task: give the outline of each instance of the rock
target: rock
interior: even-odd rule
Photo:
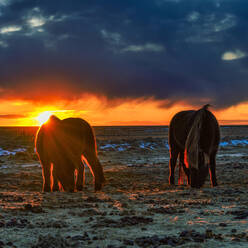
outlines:
[[[23,228],[29,225],[30,224],[28,220],[26,219],[20,219],[12,218],[12,219],[7,222],[6,221],[5,227],[10,228],[15,227],[19,228]]]
[[[71,237],[72,240],[84,240],[84,236],[78,235]]]
[[[195,243],[196,242],[204,242],[205,238],[205,236],[200,235],[194,238]]]
[[[208,229],[207,229],[205,233],[206,238],[208,239],[213,238],[213,234],[212,230]]]
[[[219,226],[224,227],[228,226],[227,225],[226,223],[219,223]]]
[[[119,220],[122,222],[122,225],[132,225],[143,224],[147,224],[153,222],[153,220],[154,219],[145,217],[139,216],[126,216],[128,217],[124,217]]]
[[[84,235],[77,235],[72,237],[71,240],[76,240],[89,241],[90,239],[90,238],[87,232],[85,232]]]
[[[215,233],[214,238],[219,240],[223,240],[222,234],[216,234]]]
[[[75,246],[71,244],[67,240],[58,234],[54,236],[53,236],[49,234],[44,236],[40,235],[35,245],[32,246],[32,248],[63,248],[71,247]]]
[[[44,212],[41,206],[34,206],[30,204],[25,204],[24,206],[24,210],[29,211],[31,211],[33,213],[43,213]]]
[[[177,244],[177,242],[173,239],[168,239],[168,240],[167,244],[171,246],[176,246]]]
[[[60,220],[56,220],[53,219],[49,220],[46,222],[37,222],[36,225],[42,228],[63,228],[68,227],[68,224],[64,221]]]
[[[142,247],[151,247],[158,246],[160,243],[160,241],[157,235],[155,235],[151,237],[144,237],[136,238],[135,241],[136,244]]]
[[[85,201],[88,202],[94,203],[98,202],[99,203],[104,202],[104,201],[96,197],[89,196]]]
[[[131,226],[141,224],[148,224],[154,221],[153,220],[152,218],[151,218],[139,216],[127,216],[123,217],[118,220],[109,219],[104,217],[96,224],[92,226],[93,228],[104,227],[113,227],[120,228],[124,226]]]
[[[240,239],[236,237],[234,237],[233,236],[232,241],[239,242],[240,242]]]
[[[25,204],[24,207],[25,210],[31,210],[32,209],[32,205],[30,204]]]
[[[41,208],[43,207],[37,206],[33,206],[31,212],[34,213],[44,213],[45,211]]]
[[[234,211],[229,211],[226,213],[231,214],[237,216],[233,218],[236,219],[246,219],[248,216],[248,211],[244,210],[238,210]]]
[[[123,241],[124,245],[134,246],[132,245],[134,245],[134,241],[130,240],[125,240]]]
[[[239,238],[244,238],[246,235],[247,234],[243,232],[239,234],[237,234],[238,239]]]

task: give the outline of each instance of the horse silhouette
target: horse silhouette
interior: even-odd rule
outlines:
[[[216,171],[216,156],[220,140],[220,134],[218,122],[213,114],[208,109],[209,105],[207,104],[197,111],[193,110],[179,112],[173,117],[170,123],[169,130],[170,159],[169,166],[170,170],[169,183],[174,185],[174,172],[178,157],[179,155],[179,184],[182,184],[184,176],[186,175],[188,184],[192,187],[200,188],[205,182],[209,170],[212,186],[217,186]]]
[[[42,166],[43,182],[43,191],[49,192],[52,191],[58,191],[61,185],[65,191],[72,192],[76,190],[82,190],[84,182],[84,161],[88,165],[95,180],[95,191],[100,190],[105,180],[102,166],[99,161],[97,155],[97,151],[95,137],[92,128],[85,120],[78,118],[69,118],[61,120],[55,116],[51,116],[48,121],[41,126],[37,133],[35,143],[36,147],[36,151],[39,157]]]

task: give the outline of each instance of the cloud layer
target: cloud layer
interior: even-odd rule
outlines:
[[[50,101],[60,99],[70,100],[80,98],[83,94],[88,93],[105,96],[109,99],[146,98],[152,97],[159,100],[165,100],[165,106],[181,101],[199,105],[208,102],[219,108],[230,106],[248,100],[247,67],[248,41],[247,30],[248,20],[247,16],[248,4],[246,0],[235,1],[213,0],[206,1],[190,0],[186,1],[174,0],[131,0],[121,1],[113,0],[81,1],[77,0],[71,1],[62,0],[58,1],[42,0],[37,1],[25,0],[5,0],[0,2],[0,97],[5,98],[17,98],[38,101]]]

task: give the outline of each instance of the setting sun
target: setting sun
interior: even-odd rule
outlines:
[[[50,111],[44,111],[46,112],[42,112],[36,119],[38,120],[39,124],[40,125],[44,124],[46,121],[47,123],[47,121],[52,114]]]

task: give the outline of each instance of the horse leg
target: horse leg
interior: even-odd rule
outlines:
[[[179,174],[178,181],[178,185],[183,185],[184,183],[185,174],[183,166],[184,164],[184,151],[180,151],[179,156]]]
[[[77,191],[82,191],[85,181],[85,167],[84,165],[80,160],[80,164],[77,170],[77,176],[76,187]]]
[[[215,152],[211,154],[210,157],[210,165],[209,169],[211,182],[213,187],[219,185],[217,184],[216,173],[216,152]]]
[[[42,166],[43,182],[43,192],[51,192],[51,182],[50,178],[51,174],[51,163],[42,162]]]
[[[170,154],[169,169],[170,169],[169,184],[173,185],[175,184],[174,180],[175,182],[174,176],[174,172],[177,160],[177,159],[179,152],[179,151],[175,149],[171,149]]]
[[[84,158],[87,160],[87,163],[91,171],[91,172],[95,179],[95,191],[101,190],[102,186],[102,185],[105,181],[102,165],[100,163],[96,155],[95,151],[88,151],[84,154]]]
[[[53,177],[53,185],[52,190],[53,192],[58,191],[59,191],[59,185],[58,178],[56,174],[56,170],[53,165],[53,173],[52,171]]]
[[[190,179],[189,170],[186,166],[184,162],[184,151],[180,151],[179,158],[179,177],[178,181],[179,185],[184,183],[185,176],[186,178],[187,176],[187,182],[188,186],[190,183]]]
[[[75,165],[72,161],[68,159],[64,159],[63,161],[61,160],[54,163],[54,169],[55,175],[57,179],[61,185],[64,191],[70,192],[74,192],[75,186]]]
[[[74,175],[75,170],[73,170],[71,174],[70,172],[68,176],[68,180],[69,184],[68,182],[69,185],[67,190],[70,192],[74,192],[75,190],[74,191],[75,185],[75,173]]]
[[[65,191],[70,192],[74,192],[75,184],[75,179],[74,170],[70,170],[72,171],[68,171],[66,177],[65,179],[64,177],[64,179],[60,181],[64,190]]]

